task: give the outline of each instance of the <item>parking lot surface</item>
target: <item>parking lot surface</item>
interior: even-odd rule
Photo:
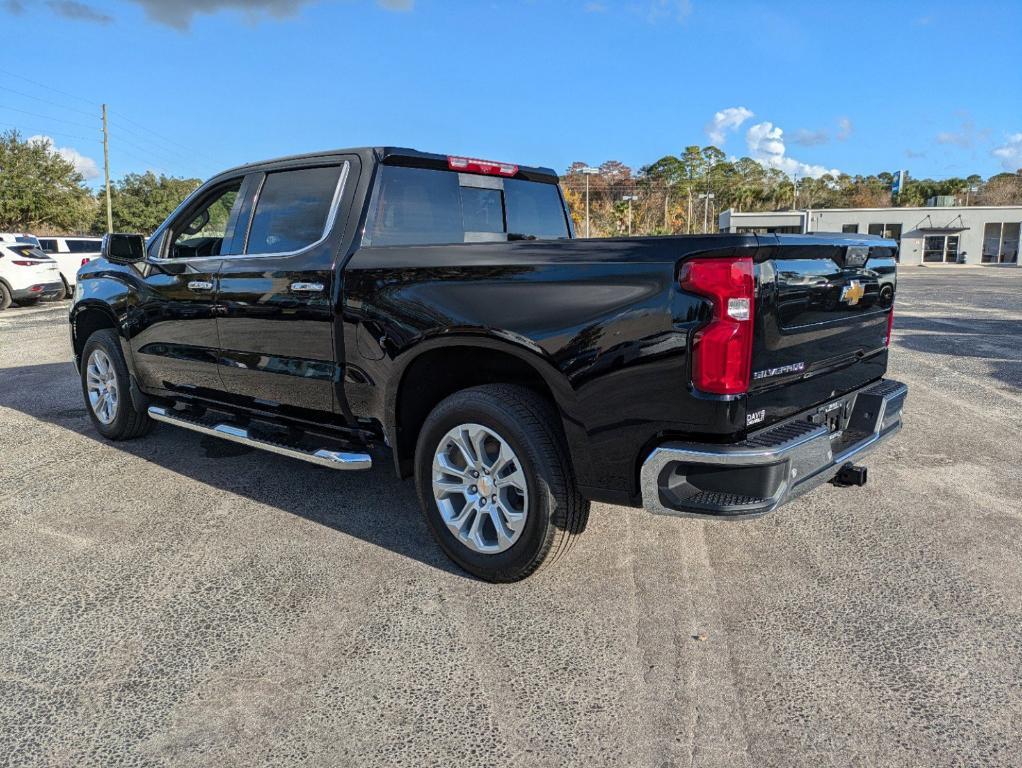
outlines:
[[[1022,270],[938,270],[907,267],[901,271],[891,375],[910,384],[904,431],[867,460],[871,481],[862,489],[823,488],[756,522],[734,523],[651,517],[643,511],[595,504],[588,530],[561,564],[521,584],[495,586],[474,581],[446,561],[426,530],[410,482],[398,482],[383,460],[369,473],[338,473],[161,425],[138,442],[103,442],[90,426],[70,358],[65,304],[0,312],[0,765],[346,765],[925,766],[1022,765]]]

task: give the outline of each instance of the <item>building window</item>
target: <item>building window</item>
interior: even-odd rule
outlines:
[[[902,232],[902,225],[893,223],[886,224],[876,223],[868,224],[868,234],[880,236],[889,239],[896,240],[900,244],[900,240]]]
[[[986,224],[984,228],[983,246],[981,258],[982,263],[1017,263],[1020,237],[1020,223],[996,223],[992,222]]]
[[[857,234],[859,232],[859,228],[858,224],[846,224],[842,226],[842,233],[853,233]]]

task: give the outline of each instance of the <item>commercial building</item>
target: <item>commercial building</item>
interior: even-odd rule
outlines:
[[[769,212],[737,212],[729,209],[719,215],[720,232],[793,233],[838,232],[880,235],[899,241],[901,264],[930,264],[947,263],[1018,266],[1020,231],[1022,227],[1022,206],[932,206],[904,208],[813,209]]]

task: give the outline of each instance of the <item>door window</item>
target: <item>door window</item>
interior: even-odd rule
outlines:
[[[191,212],[176,227],[169,251],[168,257],[173,259],[216,256],[220,255],[228,223],[233,209],[238,201],[238,194],[241,184],[240,179],[212,193],[198,211]]]
[[[267,175],[259,194],[247,242],[246,254],[263,254],[287,253],[299,250],[319,241],[325,236],[329,227],[328,217],[341,186],[341,165],[271,173]]]
[[[945,237],[942,235],[930,236],[925,237],[924,241],[923,262],[942,262],[944,258]]]
[[[47,253],[54,253],[58,252],[58,247],[56,239],[40,239],[40,246],[43,251]]]

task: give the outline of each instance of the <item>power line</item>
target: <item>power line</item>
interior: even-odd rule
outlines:
[[[94,125],[87,125],[78,121],[69,120],[41,114],[4,105],[0,105],[0,109],[5,109],[38,118],[67,124],[94,130]]]
[[[202,154],[197,152],[192,148],[184,145],[144,126],[137,122],[119,113],[116,113],[120,119],[167,142],[180,148],[191,154]]]
[[[102,141],[98,138],[89,138],[81,136],[68,134],[50,130],[45,130],[38,133],[51,137],[55,136],[67,139],[71,139],[81,141],[100,143]],[[17,126],[8,126],[3,130],[17,130]]]
[[[47,90],[78,100],[82,101],[92,106],[96,106],[96,104],[90,100],[74,94],[69,93],[24,76],[4,69],[0,69],[0,73],[6,74],[10,76],[15,77]]]
[[[85,115],[89,117],[94,117],[94,112],[89,112],[62,104],[46,99],[22,92],[4,85],[0,85],[0,89],[5,90],[20,96],[38,101],[48,105],[55,106],[61,109],[74,112]]]

